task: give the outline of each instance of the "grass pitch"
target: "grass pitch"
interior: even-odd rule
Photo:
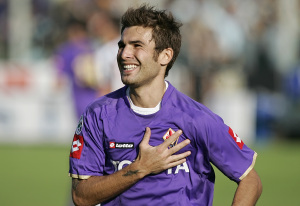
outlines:
[[[276,142],[264,147],[252,147],[258,154],[255,166],[255,169],[258,173],[262,181],[263,187],[263,192],[257,204],[259,206],[295,206],[300,205],[299,189],[300,179],[300,142]],[[218,206],[227,205],[231,205],[232,200],[237,184],[227,179],[216,169],[216,177],[215,192],[214,205]]]
[[[0,175],[1,179],[0,190],[0,205],[7,206],[15,206],[19,205],[30,206],[65,206],[69,200],[70,188],[70,179],[68,176],[68,162],[69,148],[65,146],[11,146],[0,146],[0,158],[1,166]]]
[[[68,175],[68,166],[69,146],[37,145],[33,146],[7,145],[2,145],[0,148],[0,160],[1,164],[0,177],[0,204],[6,206],[15,206],[19,205],[28,206],[69,206],[70,190],[71,181]],[[252,148],[258,153],[258,156],[255,167],[263,182],[263,193],[257,204],[259,206],[279,206],[283,205],[294,206],[299,205],[300,200],[298,186],[300,182],[300,142],[282,142],[273,144],[263,147]],[[215,168],[216,176],[214,206],[218,206],[231,205],[232,200],[237,184],[229,180]]]

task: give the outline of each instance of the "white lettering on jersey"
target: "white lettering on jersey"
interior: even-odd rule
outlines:
[[[185,161],[182,165],[178,165],[176,168],[175,173],[176,174],[180,171],[178,170],[183,170],[187,173],[189,173],[189,169],[187,164]]]
[[[119,161],[112,161],[111,159],[111,161],[115,168],[115,172],[118,171],[118,167]]]
[[[116,172],[124,168],[124,165],[130,165],[132,162],[128,160],[124,160],[120,162],[121,161],[115,161],[111,160],[111,161],[115,168],[115,172]]]
[[[185,162],[182,164],[177,166],[175,171],[174,174],[176,174],[180,171],[178,170],[183,170],[187,173],[191,172],[189,170],[189,168],[186,162]],[[172,174],[172,168],[169,168],[167,171],[168,174]]]
[[[124,165],[130,165],[132,162],[128,160],[124,160],[123,162],[122,160],[118,166],[118,170],[121,170],[122,169]]]
[[[121,161],[115,161],[111,160],[111,161],[115,168],[115,172],[116,172],[124,168],[125,166],[123,165],[129,165],[133,162],[129,160],[124,160],[120,162]],[[176,168],[174,174],[178,174],[179,172],[179,170],[183,170],[187,173],[191,172],[189,170],[188,164],[185,161],[183,164],[176,166]],[[167,174],[172,174],[172,168],[170,168],[167,170]]]

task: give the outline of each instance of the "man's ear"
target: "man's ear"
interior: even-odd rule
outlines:
[[[159,56],[159,60],[161,65],[165,66],[170,62],[173,57],[173,49],[169,48],[167,48],[165,49],[161,52]]]

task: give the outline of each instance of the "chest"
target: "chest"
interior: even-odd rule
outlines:
[[[106,153],[110,159],[115,160],[121,161],[126,160],[132,161],[136,158],[139,151],[139,145],[145,135],[146,127],[149,127],[151,131],[151,136],[149,142],[149,146],[157,146],[161,144],[175,132],[180,129],[184,131],[185,130],[184,125],[179,122],[178,123],[178,119],[168,118],[168,113],[159,113],[150,117],[148,116],[144,118],[140,116],[136,116],[132,111],[122,111],[116,115],[104,120],[104,146]],[[191,137],[189,137],[184,133],[178,137],[169,147],[170,148],[188,138],[191,139]],[[193,149],[190,145],[186,148],[183,148],[180,152]]]

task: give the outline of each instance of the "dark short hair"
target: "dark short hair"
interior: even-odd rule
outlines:
[[[155,58],[157,58],[159,53],[163,51],[164,49],[169,48],[173,48],[173,57],[167,66],[166,70],[165,77],[168,75],[169,71],[173,65],[180,51],[181,43],[181,39],[180,28],[182,24],[176,20],[173,16],[171,12],[166,13],[166,10],[156,10],[153,6],[145,5],[145,4],[137,8],[129,8],[121,18],[121,33],[123,33],[124,29],[128,27],[137,26],[141,26],[146,28],[152,28],[152,38],[154,39],[156,47],[155,48]]]

